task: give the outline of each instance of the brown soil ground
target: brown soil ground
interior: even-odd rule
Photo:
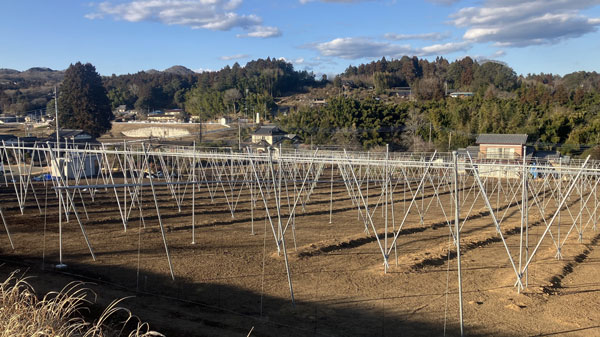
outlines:
[[[73,279],[93,282],[88,286],[98,294],[98,306],[102,307],[118,297],[133,296],[122,303],[153,328],[170,336],[246,336],[251,329],[254,336],[379,336],[459,334],[457,264],[456,254],[449,247],[449,231],[444,215],[430,187],[418,199],[418,207],[431,205],[422,220],[415,210],[410,212],[398,238],[397,255],[390,256],[389,270],[385,273],[378,241],[371,228],[366,235],[364,224],[342,183],[334,184],[332,220],[329,224],[330,182],[318,184],[305,207],[298,208],[294,230],[290,227],[285,236],[296,302],[292,307],[283,255],[278,255],[272,231],[266,220],[264,206],[260,197],[253,209],[247,187],[241,193],[233,217],[221,188],[212,201],[205,187],[196,193],[195,245],[192,245],[191,200],[188,190],[180,212],[169,190],[165,187],[157,188],[160,214],[166,228],[166,237],[176,280],[171,279],[153,199],[149,188],[143,190],[144,229],[137,207],[132,210],[125,232],[113,190],[100,190],[93,203],[86,197],[87,219],[80,200],[76,205],[96,255],[93,262],[73,213],[63,227],[63,260],[69,267],[62,272],[53,267],[58,261],[57,198],[51,189],[47,194],[43,183],[35,182],[40,209],[30,193],[23,216],[15,199],[13,185],[0,187],[0,202],[15,245],[15,251],[11,250],[6,236],[0,232],[2,271],[5,275],[18,268],[33,277],[30,281],[39,293],[60,288]],[[600,282],[596,268],[600,258],[598,243],[600,235],[588,226],[580,244],[573,232],[562,251],[564,259],[555,260],[556,249],[549,237],[544,240],[529,270],[527,288],[520,295],[514,286],[516,278],[504,247],[481,198],[475,204],[461,232],[465,334],[507,336],[538,335],[600,335]],[[501,227],[509,249],[518,265],[520,229],[520,202],[503,193],[490,201],[503,219]],[[394,228],[400,223],[410,202],[410,192],[399,185],[394,192]],[[531,205],[529,220],[530,253],[545,229],[539,210]],[[381,205],[372,213],[381,244],[385,246],[384,215]],[[368,193],[371,211],[377,204],[382,189],[372,186]],[[570,217],[565,212],[561,224],[562,238],[570,227]],[[465,189],[468,198],[460,217],[465,217],[474,196]],[[285,226],[289,213],[287,201],[283,199],[282,221]],[[579,209],[579,199],[574,196],[568,200],[572,211]],[[450,194],[442,192],[439,202],[450,205]],[[549,205],[546,214],[549,219],[554,206]],[[388,214],[391,237],[391,208]],[[450,207],[445,207],[446,216],[450,217]],[[269,210],[275,219],[275,207]]]

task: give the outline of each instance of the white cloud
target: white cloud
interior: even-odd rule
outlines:
[[[506,52],[503,50],[498,50],[492,54],[490,58],[493,58],[491,59],[502,57],[506,55]]]
[[[317,56],[318,57],[313,57],[309,59],[305,59],[304,57],[299,57],[294,59],[283,57],[277,59],[293,64],[296,69],[300,69],[304,70],[311,71],[316,68],[320,68],[326,65],[338,65],[329,58],[324,58]]]
[[[448,33],[433,32],[433,33],[410,34],[400,34],[388,33],[384,35],[384,38],[390,40],[431,40],[435,41],[442,40],[449,37]]]
[[[301,64],[305,63],[305,59],[301,57],[294,59],[289,59],[285,57],[279,57],[278,60],[294,64]]]
[[[223,60],[227,61],[232,60],[249,58],[251,56],[247,54],[234,54],[236,55],[221,56],[220,59]]]
[[[435,44],[418,48],[414,48],[406,44],[398,44],[387,42],[376,41],[372,39],[347,37],[348,38],[337,38],[327,42],[313,44],[307,47],[318,51],[322,56],[337,57],[345,59],[378,58],[383,56],[397,58],[406,55],[426,56],[447,54],[459,51],[464,51],[470,49],[471,43],[463,41],[459,42],[450,42],[443,44]]]
[[[281,32],[278,27],[264,26],[256,26],[252,28],[251,28],[249,32],[244,34],[238,34],[237,37],[246,37],[265,38],[276,37],[281,36]]]
[[[331,3],[355,3],[359,2],[376,1],[374,0],[300,0],[301,5],[302,4],[305,4],[311,2],[317,1]]]
[[[237,27],[250,32],[244,36],[253,37],[271,37],[281,35],[272,33],[278,28],[262,26],[262,18],[252,14],[247,15],[234,12],[241,4],[243,0],[137,0],[114,4],[107,1],[97,5],[94,12],[84,16],[89,19],[100,19],[108,16],[118,20],[123,20],[131,22],[151,21],[171,25],[180,25],[187,26],[193,29],[203,29],[227,31]],[[263,33],[271,30],[271,34]]]
[[[426,56],[435,55],[439,55],[448,54],[459,51],[464,51],[470,48],[471,44],[468,42],[463,41],[461,42],[452,42],[441,44],[436,44],[420,48],[420,53],[416,53],[419,55]]]
[[[581,15],[580,11],[600,4],[600,0],[548,0],[544,1],[528,0],[486,0],[481,7],[466,7],[451,15],[451,23],[458,27],[468,28],[463,36],[464,39],[473,42],[492,42],[499,46],[524,46],[555,43],[564,39],[578,37],[588,33],[596,31],[600,22],[600,18],[591,18]]]
[[[326,56],[340,57],[346,59],[354,59],[387,56],[397,56],[406,54],[411,52],[411,49],[409,45],[400,45],[383,42],[379,42],[364,38],[337,38],[327,42],[318,43],[313,46],[321,55]]]
[[[461,0],[425,0],[428,2],[441,5],[451,5]]]

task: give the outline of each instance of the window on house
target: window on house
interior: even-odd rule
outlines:
[[[487,158],[494,159],[514,159],[515,157],[515,149],[513,148],[493,147],[490,147],[488,148],[487,149]]]

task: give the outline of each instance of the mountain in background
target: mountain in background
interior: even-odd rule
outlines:
[[[163,72],[184,76],[193,75],[195,74],[195,72],[185,66],[177,65],[164,70]]]
[[[34,67],[24,71],[20,71],[12,69],[8,69],[4,68],[0,69],[0,83],[7,81],[21,83],[21,86],[16,86],[11,89],[20,89],[24,86],[33,86],[37,83],[40,83],[44,81],[61,81],[64,76],[64,71],[53,70],[49,68],[39,67]],[[3,86],[2,89],[6,89]]]
[[[12,69],[0,68],[0,75],[8,75],[21,73],[19,71]]]

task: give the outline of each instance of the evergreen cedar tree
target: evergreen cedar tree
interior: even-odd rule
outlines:
[[[105,87],[104,87],[100,76],[93,65],[89,63],[84,64],[78,62],[75,64],[71,64],[65,73],[65,77],[60,89],[60,93],[58,101],[59,125],[62,128],[75,129],[80,129],[96,137],[100,136],[110,130],[111,126],[110,122],[114,117]]]

